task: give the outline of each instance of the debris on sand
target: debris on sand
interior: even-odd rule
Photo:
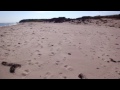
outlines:
[[[86,79],[85,75],[83,75],[82,73],[77,76],[81,79]]]
[[[68,55],[71,55],[71,53],[68,53]]]
[[[111,58],[110,57],[111,62],[118,63],[120,62],[120,61],[116,61]]]
[[[5,66],[10,66],[10,73],[15,73],[15,69],[19,67],[21,67],[21,65],[20,64],[8,63],[3,61],[1,64]]]

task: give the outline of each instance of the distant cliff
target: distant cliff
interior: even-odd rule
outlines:
[[[25,19],[20,21],[19,23],[30,22],[49,22],[60,23],[65,22],[72,21],[76,20],[83,21],[83,22],[89,19],[100,19],[105,18],[116,19],[120,19],[120,14],[118,15],[114,15],[100,16],[96,16],[92,17],[90,16],[86,16],[74,19],[63,17],[54,18],[50,19]]]
[[[71,19],[63,17],[57,17],[59,18],[46,19],[25,19],[20,21],[19,23],[28,22],[50,22],[61,23],[66,21],[70,21]]]

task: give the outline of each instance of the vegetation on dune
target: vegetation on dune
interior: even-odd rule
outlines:
[[[78,18],[74,19],[63,17],[54,18],[50,19],[25,19],[20,21],[19,23],[28,22],[49,22],[60,23],[70,21],[76,20],[83,21],[83,22],[89,19],[100,19],[105,18],[116,19],[120,19],[120,14],[116,15],[112,15],[102,16],[93,16],[95,17],[89,16],[85,16]]]

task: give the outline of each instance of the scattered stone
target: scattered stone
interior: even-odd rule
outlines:
[[[64,76],[62,77],[65,79],[68,77]]]
[[[6,45],[9,46],[11,45]]]
[[[116,43],[115,45],[120,45]]]
[[[68,55],[71,55],[71,53],[68,53]]]
[[[116,48],[116,49],[120,49],[120,48]]]
[[[63,66],[66,67],[68,67],[68,65]]]
[[[5,66],[7,66],[7,62],[2,62],[1,64]]]
[[[106,61],[109,63],[111,61]]]
[[[99,56],[98,58],[100,58]]]
[[[14,65],[10,67],[10,73],[15,73],[15,69],[16,69],[15,65]]]
[[[56,63],[54,64],[58,65],[60,64]]]
[[[114,71],[117,73],[119,71]]]
[[[2,38],[4,35],[1,35]]]
[[[37,55],[41,55],[43,54],[39,54]]]
[[[59,63],[61,61],[55,61]]]
[[[85,75],[83,75],[82,73],[77,76],[81,79],[86,79]]]

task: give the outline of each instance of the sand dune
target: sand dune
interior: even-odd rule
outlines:
[[[90,79],[120,79],[120,29],[117,25],[117,27],[110,27],[101,23],[100,22],[100,26],[94,23],[88,24],[87,25],[83,24],[58,23],[46,23],[31,22],[27,23],[21,23],[17,25],[12,26],[0,27],[0,79],[79,79],[83,77],[83,78]],[[20,68],[16,68],[15,73],[10,73],[10,68],[9,66],[5,66],[1,64],[4,61],[10,63],[16,63],[21,65],[21,67]],[[114,21],[117,22],[119,21]]]

